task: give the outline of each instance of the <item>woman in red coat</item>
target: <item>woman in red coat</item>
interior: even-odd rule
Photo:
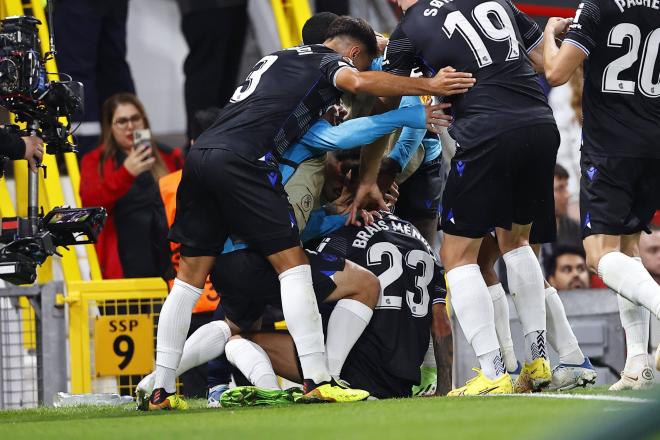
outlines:
[[[150,128],[143,104],[131,93],[120,93],[109,98],[102,106],[102,144],[82,158],[80,193],[83,206],[104,206],[108,213],[108,218],[96,245],[103,278],[122,278],[160,276],[152,257],[150,242],[153,205],[159,196],[157,182],[159,178],[171,172],[182,168],[183,162],[181,151],[152,143],[134,148],[133,141],[134,130]]]

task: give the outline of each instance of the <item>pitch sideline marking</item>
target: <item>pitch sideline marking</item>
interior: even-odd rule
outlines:
[[[654,403],[655,401],[651,399],[638,398],[634,397],[598,395],[586,394],[568,394],[546,393],[533,393],[528,394],[500,394],[486,395],[489,397],[521,397],[538,398],[561,399],[593,400],[632,403]]]

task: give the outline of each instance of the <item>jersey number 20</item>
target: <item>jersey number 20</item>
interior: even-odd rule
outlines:
[[[508,41],[509,49],[506,61],[518,59],[520,50],[515,30],[508,14],[503,6],[496,2],[490,1],[477,5],[472,12],[472,18],[486,37],[497,42]],[[443,29],[448,38],[451,38],[455,31],[458,31],[468,44],[480,68],[493,64],[492,58],[479,34],[461,11],[453,11],[446,16]],[[501,27],[496,27],[491,20],[491,17],[497,21]]]
[[[637,25],[630,23],[620,23],[612,28],[608,36],[608,46],[620,48],[626,38],[630,39],[629,49],[627,53],[608,64],[603,73],[602,84],[602,92],[629,94],[635,94],[635,81],[618,79],[621,72],[629,68],[637,61],[642,38],[640,29]],[[639,90],[644,95],[650,98],[656,98],[660,96],[660,81],[653,83],[653,75],[660,45],[660,27],[649,33],[645,42],[638,77]]]
[[[367,264],[371,266],[379,264],[383,261],[383,257],[387,256],[389,260],[389,268],[378,276],[381,286],[381,292],[376,309],[402,309],[402,297],[394,295],[385,295],[387,288],[401,277],[404,271],[403,264],[407,265],[412,270],[416,270],[422,263],[423,276],[415,276],[415,287],[418,292],[411,292],[406,290],[405,295],[407,304],[413,316],[418,317],[427,316],[430,298],[428,291],[428,287],[434,276],[434,260],[427,252],[420,250],[412,250],[406,254],[405,260],[398,248],[394,244],[386,242],[379,242],[371,246],[367,254]],[[420,301],[416,301],[416,295]]]

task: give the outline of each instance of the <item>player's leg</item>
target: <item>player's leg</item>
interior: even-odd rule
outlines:
[[[189,328],[192,311],[203,290],[206,279],[214,264],[215,258],[226,237],[219,204],[213,202],[217,195],[214,188],[207,186],[203,178],[204,168],[215,166],[200,151],[194,151],[188,156],[177,195],[177,212],[169,238],[181,244],[181,258],[178,272],[172,288],[160,312],[157,334],[155,388],[150,400],[149,409],[174,409],[182,402],[174,397],[176,372]]]
[[[650,325],[650,312],[644,307],[637,305],[620,295],[618,299],[620,319],[626,335],[626,361],[620,380],[611,386],[610,390],[642,389],[652,387],[654,375],[648,361],[648,348]],[[642,264],[639,255],[639,233],[621,237],[621,252],[632,258],[640,265]]]
[[[268,260],[279,275],[282,304],[282,308],[289,331],[296,344],[306,384],[310,390],[323,383],[329,382],[331,378],[327,366],[321,317],[319,313],[313,284],[311,266],[302,248],[298,246],[281,251],[267,256]]]
[[[350,261],[346,261],[343,270],[335,272],[331,278],[337,286],[323,302],[337,302],[329,318],[326,334],[326,347],[329,370],[332,377],[336,379],[340,377],[341,370],[351,350],[369,323],[373,314],[373,310],[377,303],[380,295],[380,284],[377,277],[373,273]]]
[[[452,306],[464,333],[477,355],[481,369],[475,379],[470,381],[463,387],[452,390],[448,396],[500,393],[512,393],[512,383],[504,365],[496,332],[492,300],[477,261],[482,239],[497,222],[498,213],[502,208],[500,198],[502,194],[502,167],[507,164],[499,159],[500,141],[499,137],[475,150],[458,149],[454,158],[443,195],[441,224],[444,234],[440,257],[446,269],[446,277]]]
[[[507,371],[511,374],[517,375],[522,367],[518,361],[514,351],[509,319],[509,307],[505,292],[495,271],[494,266],[501,254],[496,240],[491,234],[487,234],[482,242],[478,258],[478,262],[481,273],[485,281],[493,303],[495,325],[498,339]]]
[[[442,251],[442,259],[447,271],[446,275],[451,297],[452,305],[466,338],[473,348],[478,359],[483,373],[489,380],[496,380],[505,373],[505,369],[495,328],[493,306],[487,287],[476,263],[481,240],[456,236],[445,233]]]

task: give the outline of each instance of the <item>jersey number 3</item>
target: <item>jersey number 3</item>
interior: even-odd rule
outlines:
[[[509,49],[506,61],[518,59],[520,55],[520,49],[515,30],[511,20],[503,6],[496,2],[490,1],[477,5],[472,12],[472,18],[486,37],[496,42],[507,41],[509,45]],[[446,16],[443,29],[448,38],[451,38],[455,31],[458,31],[468,44],[480,69],[493,63],[492,58],[479,34],[461,11],[453,11]],[[499,23],[499,27],[494,26],[492,19]]]
[[[258,62],[254,66],[252,71],[248,75],[244,83],[239,86],[235,91],[230,100],[231,103],[242,101],[251,95],[256,89],[260,81],[262,76],[274,63],[279,57],[275,55],[269,55],[264,57]]]
[[[371,246],[367,254],[367,264],[371,266],[383,263],[383,257],[387,256],[389,260],[389,267],[378,276],[381,287],[381,292],[376,309],[402,309],[402,297],[394,295],[385,295],[387,288],[401,277],[404,272],[403,264],[407,265],[411,270],[416,270],[421,263],[423,272],[422,276],[415,276],[415,286],[417,293],[406,290],[405,295],[407,304],[413,316],[418,317],[424,317],[428,313],[430,297],[428,291],[428,287],[434,276],[434,260],[427,252],[420,250],[412,250],[406,254],[405,260],[398,248],[394,244],[386,242],[379,242]]]

